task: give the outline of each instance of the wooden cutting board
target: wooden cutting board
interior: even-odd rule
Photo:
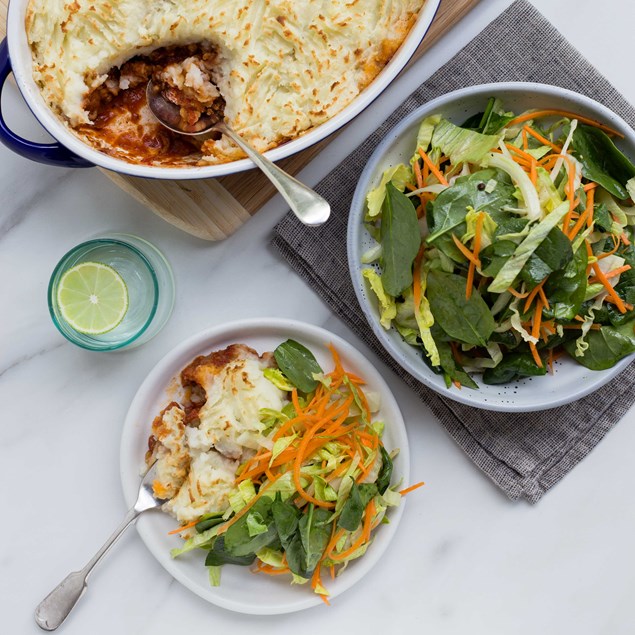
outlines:
[[[215,179],[169,181],[127,176],[98,168],[126,192],[168,222],[188,233],[206,240],[220,240],[230,235],[254,215],[276,192],[267,179],[256,169]],[[408,66],[418,59],[444,34],[466,14],[480,0],[442,0],[436,16],[428,32],[413,56]],[[292,174],[296,174],[339,133],[335,133],[323,141],[299,153],[280,161],[279,165]],[[8,0],[0,0],[0,37],[4,37]]]

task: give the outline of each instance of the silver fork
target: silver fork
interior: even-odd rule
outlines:
[[[141,513],[162,505],[164,501],[156,498],[153,493],[152,484],[156,476],[156,461],[146,473],[141,483],[137,499],[133,507],[129,510],[121,523],[105,543],[93,557],[81,570],[72,572],[63,579],[44,599],[37,607],[35,613],[35,621],[43,630],[52,631],[59,627],[70,613],[86,589],[88,578],[96,564],[101,560],[117,540],[130,525],[134,523]]]

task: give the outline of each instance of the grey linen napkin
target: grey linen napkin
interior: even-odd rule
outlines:
[[[510,414],[474,409],[438,395],[401,369],[384,351],[366,322],[357,302],[349,277],[346,252],[346,222],[355,184],[367,158],[389,130],[418,106],[442,94],[465,86],[496,81],[533,81],[561,86],[587,95],[606,105],[622,116],[631,126],[635,125],[635,110],[608,82],[530,3],[520,0],[512,5],[452,59],[406,99],[390,117],[318,185],[317,190],[331,202],[334,216],[321,228],[306,228],[289,213],[276,227],[273,244],[290,264],[349,326],[386,361],[389,366],[427,403],[449,433],[481,470],[486,474],[512,499],[524,498],[534,503],[585,457],[626,412],[635,399],[635,364],[631,364],[618,378],[602,390],[568,406],[536,413]]]

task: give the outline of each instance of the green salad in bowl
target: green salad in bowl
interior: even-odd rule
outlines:
[[[573,109],[536,104],[525,110],[515,109],[494,94],[480,97],[480,109],[452,122],[441,112],[429,112],[409,128],[411,155],[404,158],[402,133],[400,161],[392,161],[365,191],[363,219],[366,239],[355,273],[363,279],[364,291],[372,299],[381,328],[396,330],[401,338],[421,353],[420,358],[452,390],[504,384],[553,372],[554,362],[563,355],[589,370],[608,370],[635,351],[635,248],[632,243],[635,220],[635,165],[614,143],[625,135],[602,122]]]

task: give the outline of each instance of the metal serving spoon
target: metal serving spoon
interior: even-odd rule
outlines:
[[[228,125],[222,121],[216,121],[209,117],[201,118],[197,124],[197,130],[193,132],[184,130],[181,126],[180,108],[166,99],[150,80],[147,85],[146,96],[149,108],[161,124],[175,133],[192,136],[209,136],[213,132],[218,132],[230,138],[255,163],[281,194],[299,220],[307,225],[314,226],[323,224],[330,217],[330,206],[328,202],[314,191],[287,173],[266,158],[245,141]]]
[[[153,493],[152,484],[156,476],[156,461],[148,471],[141,482],[137,499],[134,505],[128,512],[120,525],[96,554],[81,570],[70,573],[37,607],[35,613],[35,621],[43,630],[52,631],[59,627],[70,613],[86,589],[88,578],[94,567],[103,557],[122,534],[144,511],[161,506],[164,501],[155,498]]]

